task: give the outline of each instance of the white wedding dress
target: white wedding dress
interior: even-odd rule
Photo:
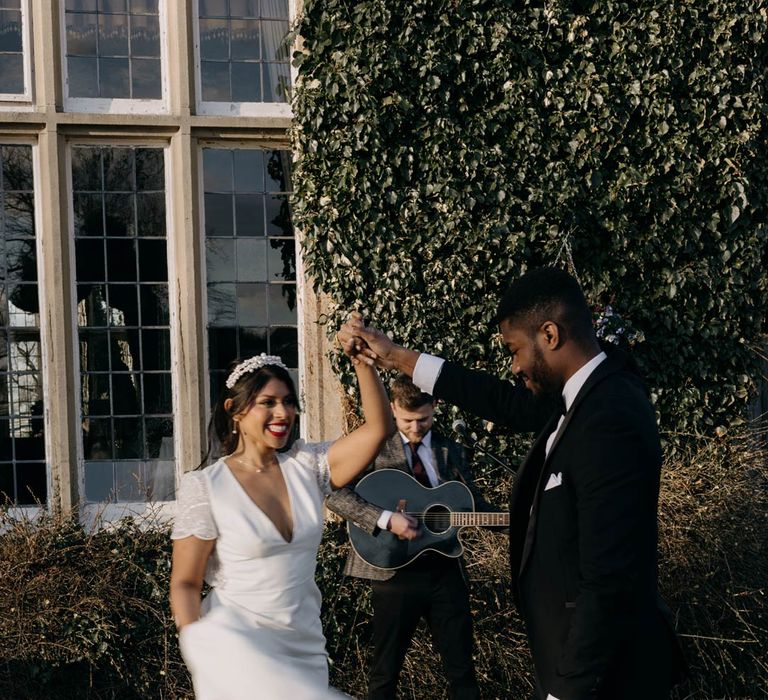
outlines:
[[[328,688],[327,654],[320,619],[321,596],[314,579],[317,552],[323,529],[323,499],[330,491],[330,474],[327,459],[329,443],[311,444],[298,440],[287,453],[277,454],[291,503],[294,536],[288,543],[263,511],[253,502],[222,459],[205,469],[184,474],[177,495],[177,512],[171,537],[178,540],[192,535],[204,540],[216,539],[215,548],[206,568],[205,581],[214,589],[203,599],[201,619],[184,627],[179,636],[182,655],[190,671],[197,700],[317,700],[343,697]]]

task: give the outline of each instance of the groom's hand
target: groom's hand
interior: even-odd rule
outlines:
[[[353,312],[337,334],[337,338],[343,347],[350,346],[354,348],[356,357],[369,364],[375,364],[379,367],[385,369],[395,368],[397,364],[395,360],[397,353],[405,349],[397,345],[381,331],[374,327],[365,325],[360,314]]]

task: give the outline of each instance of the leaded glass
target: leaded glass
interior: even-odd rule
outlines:
[[[42,381],[39,306],[34,218],[35,202],[33,183],[32,147],[22,145],[0,145],[0,281],[0,461],[0,501],[21,505],[45,504],[47,500],[47,474],[45,462],[44,414],[44,394]]]
[[[75,239],[85,491],[86,501],[164,500],[173,497],[173,428],[165,199],[162,149],[76,146],[72,151],[75,221]]]

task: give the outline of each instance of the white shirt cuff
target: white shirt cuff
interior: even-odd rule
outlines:
[[[394,512],[388,510],[384,510],[379,517],[377,522],[377,526],[382,530],[386,530],[390,519]]]
[[[441,358],[424,353],[420,353],[414,368],[412,380],[415,385],[424,392],[429,394],[433,394],[434,387],[445,361]]]

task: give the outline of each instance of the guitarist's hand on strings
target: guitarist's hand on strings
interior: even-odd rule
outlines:
[[[406,540],[412,540],[418,538],[421,534],[417,520],[411,516],[398,512],[394,512],[390,519],[387,529],[401,539]]]

